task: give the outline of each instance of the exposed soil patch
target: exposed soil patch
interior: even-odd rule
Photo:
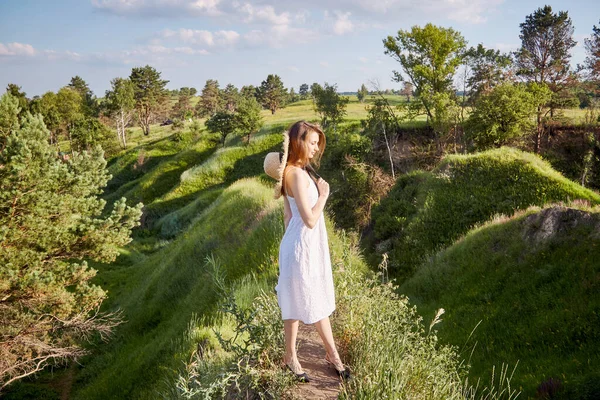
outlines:
[[[321,340],[314,326],[300,323],[298,335],[298,358],[304,370],[309,376],[311,380],[309,383],[302,383],[298,384],[292,393],[294,397],[301,399],[337,399],[340,388],[340,379],[333,368],[325,360],[326,353]]]
[[[596,236],[596,232],[600,232],[600,219],[596,214],[576,209],[556,206],[545,209],[539,213],[533,214],[525,218],[523,234],[524,238],[536,244],[546,241],[559,235],[566,235],[573,230],[579,227],[585,227],[593,231],[593,236]]]

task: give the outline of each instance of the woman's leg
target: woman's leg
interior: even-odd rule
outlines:
[[[327,354],[327,358],[335,365],[338,370],[344,369],[343,365],[337,351],[334,340],[331,327],[330,321],[328,317],[327,317],[319,321],[314,324],[322,340],[326,350]]]
[[[284,321],[285,348],[284,363],[287,364],[296,373],[302,373],[301,367],[297,359],[296,348],[296,343],[299,321],[289,319]]]

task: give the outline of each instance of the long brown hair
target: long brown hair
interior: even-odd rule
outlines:
[[[287,158],[286,162],[286,166],[294,166],[302,168],[316,175],[314,171],[314,166],[318,167],[326,146],[326,139],[324,133],[318,125],[309,123],[305,121],[298,121],[292,125],[288,131],[289,141]],[[311,132],[316,132],[319,136],[319,150],[315,155],[311,161],[308,150],[308,137]],[[282,180],[281,195],[285,195],[285,168]]]

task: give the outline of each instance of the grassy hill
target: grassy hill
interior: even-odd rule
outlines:
[[[447,249],[439,253],[423,266],[401,288],[426,316],[441,306],[447,311],[439,336],[445,341],[461,347],[464,355],[470,359],[472,378],[486,377],[492,362],[514,366],[519,362],[512,383],[524,389],[523,398],[596,399],[600,392],[600,286],[600,209],[581,206],[574,208],[559,206],[530,209],[511,218],[499,218],[471,231]],[[464,344],[474,329],[469,342]],[[554,392],[559,391],[552,397],[546,397]]]
[[[510,148],[502,148],[479,153],[464,155],[449,155],[431,172],[420,171],[400,177],[387,197],[373,210],[374,234],[371,247],[378,246],[379,253],[388,251],[390,259],[390,268],[397,277],[405,279],[411,276],[419,264],[438,251],[451,244],[475,225],[486,221],[496,214],[512,215],[515,211],[522,210],[534,205],[542,206],[552,202],[585,199],[595,204],[600,202],[598,194],[567,179],[551,168],[549,164],[535,155]]]
[[[264,153],[279,149],[283,122],[269,123],[248,145],[233,137],[220,149],[205,132],[184,147],[167,137],[136,147],[110,163],[114,175],[112,191],[108,198],[126,193],[135,200],[148,199],[147,214],[152,218],[114,265],[95,265],[99,272],[95,282],[109,291],[105,310],[122,309],[127,322],[118,328],[115,338],[107,344],[98,346],[78,371],[73,394],[75,399],[179,397],[200,398],[206,395],[230,391],[234,381],[252,390],[267,391],[278,398],[290,387],[289,377],[278,364],[283,348],[281,322],[273,290],[276,278],[278,245],[283,233],[282,202],[272,200],[272,181],[266,179],[262,171]],[[328,220],[329,238],[336,283],[337,312],[334,316],[334,325],[340,346],[358,378],[344,390],[343,396],[372,398],[388,395],[419,393],[425,398],[459,399],[470,389],[463,382],[466,370],[452,348],[437,345],[435,333],[426,330],[421,318],[405,298],[398,297],[390,285],[381,285],[380,278],[369,277],[368,269],[357,248],[357,240],[334,228]],[[239,319],[251,316],[256,309],[269,310],[266,316],[254,316],[241,325],[247,327],[239,340],[252,342],[250,353],[240,353],[218,341],[215,332],[221,332],[227,337],[235,336]],[[239,362],[250,354],[254,357],[250,365]],[[436,370],[436,381],[427,378]],[[249,365],[261,366],[248,372]],[[390,376],[389,365],[396,365]]]
[[[543,367],[573,359],[582,364],[567,371],[570,380],[561,379],[567,390],[593,389],[594,374],[586,374],[581,365],[597,366],[597,356],[585,364],[584,353],[598,354],[590,340],[598,338],[596,329],[587,330],[584,319],[596,323],[597,301],[584,302],[598,286],[593,258],[575,243],[578,236],[596,240],[585,223],[537,245],[536,239],[544,220],[523,221],[536,211],[481,228],[462,236],[497,213],[509,214],[536,204],[579,198],[598,204],[600,196],[562,177],[536,156],[507,148],[480,154],[448,157],[434,170],[400,177],[393,191],[374,212],[375,232],[380,249],[388,248],[396,274],[408,276],[421,262],[428,264],[400,289],[389,283],[386,274],[371,273],[358,248],[358,235],[337,229],[326,215],[336,290],[337,310],[332,319],[337,342],[356,378],[341,389],[340,398],[475,399],[507,389],[502,398],[512,399],[515,395],[491,368],[505,362],[513,365],[523,346],[502,330],[504,322],[534,349],[519,364],[529,366],[518,379],[529,395],[544,371],[561,371]],[[110,202],[125,195],[130,203],[145,202],[143,225],[113,265],[92,264],[99,271],[94,282],[109,292],[104,311],[122,310],[124,319],[110,342],[90,345],[91,354],[67,372],[75,383],[58,382],[73,399],[211,398],[221,396],[244,397],[264,393],[280,399],[293,385],[279,363],[283,347],[282,324],[273,289],[276,281],[278,247],[283,231],[283,202],[272,200],[272,180],[262,173],[264,154],[281,149],[281,131],[298,119],[316,120],[310,99],[293,104],[273,115],[264,111],[265,127],[248,143],[232,135],[221,148],[217,138],[203,130],[175,135],[171,128],[153,128],[151,138],[144,138],[136,131],[130,141],[132,147],[108,162],[112,178],[104,197]],[[364,105],[352,98],[346,132],[328,143],[327,154],[338,161],[348,149],[367,149],[368,140],[360,136],[356,120],[365,116]],[[483,232],[502,227],[512,243],[500,252],[496,241],[483,248],[464,246]],[[325,158],[321,175],[342,186],[348,176]],[[486,255],[500,259],[497,275],[477,269]],[[568,333],[538,338],[540,330],[555,329],[562,320],[574,328]],[[582,278],[582,285],[571,283],[566,296],[559,293],[567,283],[560,271]],[[484,380],[477,388],[464,381],[469,372],[465,359],[473,361],[473,376]],[[460,301],[444,288],[468,286],[470,296]],[[471,257],[474,275],[463,282],[462,259]],[[480,343],[473,353],[457,353],[466,340]],[[545,358],[555,338],[566,352]],[[481,324],[471,340],[469,333],[482,317],[490,321],[490,325]],[[495,291],[479,292],[483,275]],[[578,260],[583,271],[565,266],[568,259]],[[537,287],[525,286],[527,273],[534,275]],[[449,310],[440,325],[437,311],[440,306]],[[439,343],[437,332],[439,326],[444,339],[460,348]],[[553,282],[542,291],[545,303],[536,296],[545,282]],[[510,265],[523,265],[518,275],[509,271]],[[18,399],[19,383],[7,398]],[[428,261],[428,257],[460,240],[456,244]],[[478,317],[480,312],[495,309],[492,316]],[[439,280],[430,277],[438,269],[444,273]],[[543,270],[555,260],[561,268]],[[419,314],[411,302],[413,296],[420,305]],[[410,293],[410,299],[398,293]]]
[[[210,205],[200,211],[185,233],[152,254],[122,256],[119,264],[99,267],[97,283],[108,289],[110,299],[107,306],[112,309],[118,307],[123,310],[127,321],[118,332],[117,337],[85,363],[77,382],[81,389],[76,392],[75,398],[95,399],[118,398],[152,398],[159,389],[158,385],[168,369],[177,369],[178,340],[186,330],[194,315],[200,316],[199,328],[212,326],[218,318],[219,294],[205,260],[208,255],[220,260],[220,271],[226,285],[234,291],[248,290],[249,286],[235,287],[246,277],[255,277],[249,297],[272,284],[278,268],[272,259],[273,248],[283,232],[281,209],[272,198],[272,190],[255,181],[241,180],[226,189]]]

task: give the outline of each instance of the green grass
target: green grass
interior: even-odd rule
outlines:
[[[441,249],[451,244],[475,225],[486,221],[496,214],[512,215],[516,211],[535,205],[541,206],[553,202],[583,199],[600,204],[600,195],[565,178],[546,162],[532,154],[509,148],[502,148],[472,155],[449,155],[431,172],[416,172],[400,177],[391,192],[373,211],[374,233],[381,252],[389,250],[390,268],[396,277],[403,279],[409,278],[418,265]]]
[[[262,160],[266,151],[279,150],[282,130],[288,122],[269,123],[247,146],[237,137],[229,138],[224,149],[219,149],[195,165],[188,168],[176,179],[169,169],[195,148],[183,149],[166,137],[144,143],[111,162],[113,174],[124,183],[116,192],[153,197],[144,191],[161,181],[170,190],[149,204],[148,209],[171,201],[151,230],[141,230],[113,265],[93,265],[99,272],[94,282],[106,289],[109,297],[103,310],[123,309],[126,322],[118,328],[112,341],[94,348],[93,354],[82,361],[73,394],[74,399],[128,398],[137,399],[153,398],[159,394],[178,397],[190,394],[193,385],[205,385],[206,390],[227,390],[219,382],[237,361],[215,341],[214,328],[227,337],[234,336],[235,321],[221,311],[224,289],[231,293],[239,307],[256,307],[256,299],[259,295],[277,311],[273,289],[276,280],[278,246],[283,233],[282,202],[272,199],[272,181],[263,184]],[[422,322],[404,298],[398,300],[389,288],[382,292],[376,281],[366,279],[367,266],[356,248],[357,241],[336,230],[328,219],[329,240],[335,274],[339,312],[333,317],[341,349],[346,352],[348,362],[357,364],[357,385],[346,388],[345,395],[360,393],[363,398],[377,398],[381,391],[392,393],[401,386],[408,397],[415,391],[428,398],[456,398],[467,387],[460,381],[465,372],[452,348],[435,346],[435,335],[425,333]],[[289,385],[284,372],[271,355],[271,363],[258,372],[266,381],[255,383],[279,393]],[[381,367],[364,358],[364,349],[401,365],[389,383]],[[131,176],[136,170],[132,169],[142,150],[155,159],[140,176]],[[271,311],[272,322],[262,324],[271,337],[281,336],[280,321]],[[382,327],[412,334],[411,343],[403,341],[400,333],[384,343],[386,331]],[[202,362],[190,361],[199,345],[205,346],[211,358]],[[386,322],[381,327],[360,325],[370,318]],[[440,370],[436,381],[427,381],[427,371]],[[205,261],[208,255],[219,262],[216,270]],[[283,346],[268,350],[280,356]],[[404,363],[405,356],[414,359],[414,363]],[[397,351],[390,353],[388,346],[397,346]],[[192,146],[203,145],[201,139]],[[437,391],[438,384],[447,389]],[[240,376],[250,376],[243,370]],[[155,182],[147,187],[144,182]],[[411,388],[418,381],[418,388]]]
[[[297,120],[319,121],[309,99],[271,113],[264,109],[265,127],[247,144],[238,136],[230,136],[222,149],[214,136],[203,131],[183,142],[173,141],[171,126],[152,128],[150,137],[144,136],[139,128],[130,129],[129,148],[108,161],[112,178],[104,198],[111,201],[125,195],[130,203],[145,202],[147,229],[139,229],[114,265],[92,264],[99,272],[94,281],[109,293],[103,310],[123,309],[125,320],[109,343],[92,345],[92,355],[81,361],[72,397],[78,399],[183,397],[202,398],[200,394],[192,395],[194,387],[227,391],[227,373],[235,370],[243,386],[271,388],[278,398],[290,385],[276,361],[281,354],[281,328],[273,291],[277,273],[278,246],[283,232],[281,201],[272,200],[272,182],[261,170],[265,153],[280,150],[282,131]],[[327,220],[338,308],[332,320],[339,345],[356,374],[354,382],[343,390],[342,397],[376,399],[383,397],[437,399],[474,398],[483,392],[463,382],[468,370],[454,348],[438,344],[435,329],[426,329],[434,314],[431,304],[424,305],[428,322],[423,322],[406,298],[397,296],[392,287],[367,276],[368,268],[357,248],[357,238],[335,229],[331,221]],[[471,194],[482,189],[473,182],[492,176],[520,181],[520,172],[532,163],[535,173],[553,184],[539,187],[551,194],[556,183],[566,194],[581,193],[596,202],[598,196],[572,185],[535,158],[503,149],[497,158],[519,166],[492,172],[504,162],[455,157],[447,159],[451,166],[441,165],[433,174],[417,173],[403,178],[414,192],[401,201],[415,226],[442,213],[454,213],[442,193],[469,204]],[[274,341],[257,343],[269,357],[260,370],[239,368],[235,353],[225,350],[216,340],[213,328],[229,338],[235,334],[235,320],[222,310],[225,290],[232,294],[238,307],[268,307],[270,313],[257,322]],[[348,108],[347,120],[338,130],[355,131],[366,114],[365,106],[352,95]],[[493,351],[481,356],[488,362],[475,372],[488,383],[492,364],[499,365]],[[468,172],[477,163],[491,167],[479,176],[470,176]],[[207,358],[201,362],[192,360],[199,345],[206,349]],[[485,185],[481,205],[492,199],[495,192]],[[458,231],[448,230],[455,239],[472,225],[464,223]],[[427,211],[420,214],[409,207],[414,199]],[[327,143],[333,156],[345,143]],[[490,218],[486,207],[473,223]],[[464,176],[451,186],[448,175]],[[404,102],[403,96],[389,96],[392,103]],[[514,210],[514,200],[499,203]],[[430,249],[438,249],[434,238]]]
[[[523,398],[534,398],[538,385],[550,378],[562,381],[563,390],[558,399],[591,399],[598,395],[598,372],[600,368],[600,284],[600,264],[597,259],[600,252],[600,208],[567,209],[559,207],[554,210],[561,211],[554,220],[546,218],[539,208],[531,209],[513,218],[501,218],[470,231],[467,235],[420,268],[400,289],[416,302],[424,315],[431,315],[439,307],[446,308],[446,315],[440,329],[442,341],[462,347],[464,356],[470,358],[472,379],[485,377],[492,363],[518,364],[513,383],[523,388]],[[554,227],[554,233],[544,240],[534,239],[545,220],[545,229]],[[475,327],[471,340],[464,344]],[[475,350],[471,356],[470,351],[475,344]]]
[[[162,139],[150,145],[143,146],[133,149],[109,167],[109,171],[114,170],[113,178],[109,184],[109,188],[118,188],[105,197],[107,201],[112,202],[122,197],[126,197],[131,205],[140,202],[149,204],[169,191],[175,186],[181,174],[188,168],[201,162],[209,157],[214,151],[215,143],[208,138],[202,137],[194,143],[178,143],[169,138]]]
[[[119,263],[109,266],[97,265],[99,272],[95,282],[108,290],[109,298],[105,305],[106,309],[122,308],[127,323],[117,330],[117,337],[91,358],[84,361],[85,368],[81,370],[74,398],[96,399],[113,398],[150,398],[155,394],[157,381],[165,376],[165,371],[177,368],[173,361],[177,350],[177,340],[185,330],[194,314],[201,316],[201,324],[209,327],[216,323],[219,296],[203,260],[210,253],[221,260],[222,272],[228,285],[234,286],[235,282],[253,273],[260,274],[260,281],[273,282],[276,272],[276,266],[272,258],[278,240],[282,235],[282,216],[280,207],[272,198],[272,190],[253,180],[241,180],[224,190],[216,200],[204,210],[191,226],[174,241],[166,244],[160,250],[150,255],[124,258],[130,263]],[[246,287],[243,296],[250,296]]]

